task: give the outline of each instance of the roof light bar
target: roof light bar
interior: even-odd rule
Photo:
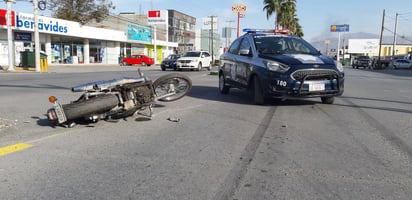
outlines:
[[[290,35],[291,33],[291,31],[287,29],[257,29],[249,28],[245,28],[244,27],[243,32],[250,33],[266,33],[279,34]]]

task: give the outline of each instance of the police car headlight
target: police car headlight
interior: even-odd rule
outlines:
[[[284,72],[288,71],[290,67],[286,65],[282,64],[278,62],[272,61],[264,61],[265,64],[268,70],[273,71],[280,72]]]
[[[344,70],[342,63],[338,62],[335,61],[336,66],[338,70],[338,71],[343,72]]]

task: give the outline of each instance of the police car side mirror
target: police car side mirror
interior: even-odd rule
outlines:
[[[239,55],[243,56],[247,56],[251,57],[252,55],[249,49],[240,49],[239,51]]]

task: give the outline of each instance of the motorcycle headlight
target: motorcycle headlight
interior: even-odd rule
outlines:
[[[338,70],[338,71],[343,72],[344,70],[342,63],[338,62],[335,61],[336,66]]]
[[[274,61],[271,61],[268,60],[264,61],[264,63],[266,66],[268,70],[272,71],[281,72],[285,72],[289,70],[290,68],[290,67],[284,64]]]

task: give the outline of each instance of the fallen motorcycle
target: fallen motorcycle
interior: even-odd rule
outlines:
[[[151,118],[153,111],[153,106],[157,101],[170,102],[180,99],[188,94],[192,87],[191,79],[186,75],[178,73],[170,73],[160,77],[153,81],[146,76],[138,69],[138,77],[123,77],[119,79],[105,80],[87,83],[78,85],[71,88],[72,92],[82,92],[82,94],[77,100],[67,104],[61,104],[55,96],[50,96],[49,100],[54,106],[47,111],[47,116],[50,123],[55,126],[60,125],[70,128],[80,122],[90,122],[94,123],[100,120],[117,119],[125,118],[137,114],[142,114]]]

